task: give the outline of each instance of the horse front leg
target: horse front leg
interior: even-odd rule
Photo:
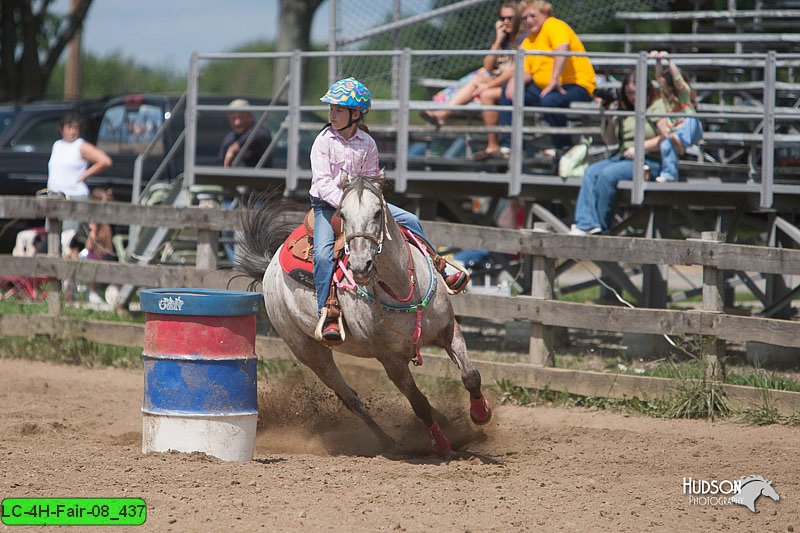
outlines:
[[[323,383],[331,389],[348,409],[357,415],[375,435],[384,451],[390,451],[395,448],[396,443],[374,420],[364,406],[355,390],[347,384],[335,363],[330,349],[309,340],[296,350],[290,345],[297,359],[311,369]]]
[[[389,378],[406,397],[409,401],[416,416],[422,420],[429,433],[432,445],[436,454],[443,458],[447,456],[451,450],[451,444],[442,431],[438,423],[433,417],[433,410],[427,398],[418,388],[408,367],[408,360],[398,356],[390,360],[380,360]]]
[[[449,345],[445,343],[444,348],[461,372],[462,383],[470,394],[470,418],[477,426],[486,424],[492,419],[492,410],[481,390],[481,376],[469,357],[465,340],[458,323],[453,319],[453,327]]]

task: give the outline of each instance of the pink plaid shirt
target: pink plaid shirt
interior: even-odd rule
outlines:
[[[310,195],[338,208],[341,204],[342,192],[339,176],[342,171],[352,174],[373,176],[379,173],[379,161],[376,143],[369,134],[359,129],[350,139],[346,139],[330,127],[319,133],[313,144],[310,157],[312,176]]]

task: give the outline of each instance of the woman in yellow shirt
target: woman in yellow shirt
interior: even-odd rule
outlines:
[[[555,107],[566,108],[574,101],[591,101],[595,86],[595,72],[588,58],[584,56],[554,56],[528,55],[525,60],[524,78],[525,86],[525,106]],[[552,3],[542,0],[523,0],[520,4],[523,19],[529,27],[528,37],[521,43],[521,48],[532,51],[559,52],[586,52],[585,48],[575,32],[567,23],[554,17]],[[513,83],[510,76],[503,88],[500,105],[511,105],[513,98]],[[565,127],[568,121],[565,114],[545,114],[544,117],[548,124],[554,127]],[[556,149],[565,149],[573,144],[569,134],[553,135],[553,144]],[[500,118],[500,125],[511,125],[511,112],[503,112]],[[507,146],[511,143],[507,134],[501,143]]]

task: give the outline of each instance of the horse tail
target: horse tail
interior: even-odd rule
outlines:
[[[255,280],[250,284],[250,291],[261,281],[269,263],[277,250],[302,220],[302,213],[308,209],[297,201],[281,197],[277,191],[266,191],[251,195],[241,218],[243,231],[236,239],[237,251],[234,268]]]

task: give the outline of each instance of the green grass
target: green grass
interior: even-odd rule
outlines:
[[[663,414],[664,418],[705,419],[713,421],[718,418],[730,416],[734,411],[727,399],[727,395],[719,382],[715,382],[703,380],[686,380],[679,383],[676,391],[665,403]]]
[[[0,358],[20,358],[32,360],[77,365],[93,368],[109,366],[119,368],[142,369],[142,348],[134,348],[99,344],[79,338],[63,336],[52,337],[41,335],[37,335],[33,337],[0,337]]]
[[[95,310],[77,305],[76,306],[63,304],[62,309],[62,315],[71,318],[78,318],[88,320],[106,320],[122,322],[139,323],[144,323],[145,319],[143,312],[134,314]],[[0,315],[46,315],[48,311],[47,303],[43,301],[41,302],[33,302],[14,299],[0,300]]]
[[[506,379],[501,379],[495,383],[500,392],[500,402],[506,404],[513,404],[523,406],[539,406],[546,405],[560,407],[570,406],[598,410],[605,410],[623,412],[630,412],[650,416],[658,416],[663,409],[659,402],[646,401],[636,397],[620,399],[612,398],[583,396],[569,393],[565,391],[556,391],[548,389],[534,389],[518,386]]]
[[[25,315],[46,314],[48,309],[46,302],[31,302],[14,299],[0,299],[0,315]]]

